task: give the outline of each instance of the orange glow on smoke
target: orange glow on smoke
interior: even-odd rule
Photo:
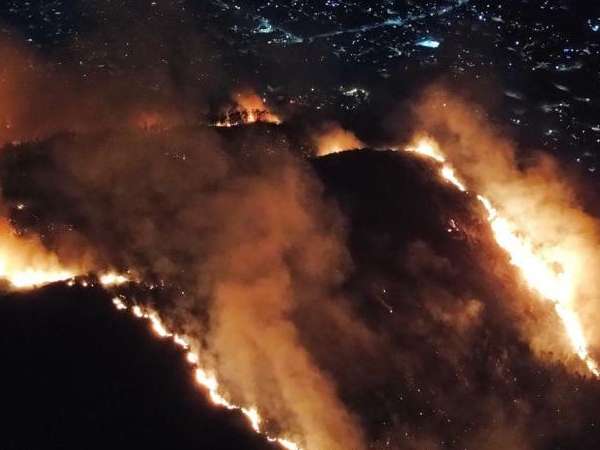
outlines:
[[[68,286],[78,285],[84,287],[93,286],[94,281],[84,276],[86,271],[82,269],[70,269],[61,265],[57,255],[47,250],[38,238],[27,238],[19,236],[5,219],[0,218],[0,278],[8,283],[12,289],[19,290],[30,289],[61,281],[66,281]],[[255,406],[243,406],[233,403],[218,381],[215,373],[201,364],[202,360],[197,352],[193,350],[187,337],[171,331],[155,310],[137,305],[129,307],[123,297],[114,297],[112,301],[115,308],[119,311],[128,311],[136,317],[147,320],[154,334],[161,338],[171,340],[173,344],[185,351],[187,360],[192,367],[196,383],[206,391],[210,400],[214,405],[241,412],[246,418],[254,431],[262,435],[270,442],[278,444],[281,448],[289,450],[303,450],[300,446],[288,438],[273,436],[265,432],[262,427],[263,420]],[[115,272],[106,272],[98,275],[97,279],[100,285],[106,288],[118,286],[132,281],[129,276]]]
[[[131,120],[134,128],[150,132],[156,132],[168,130],[173,127],[175,123],[175,119],[157,111],[143,111],[134,116]]]
[[[63,267],[59,261],[56,255],[46,250],[38,238],[18,236],[16,232],[5,219],[0,218],[0,279],[4,280],[12,287],[16,289],[26,289],[44,285],[54,282],[68,280],[76,275],[77,271]]]
[[[282,120],[274,113],[270,109],[262,98],[252,91],[244,91],[234,95],[233,100],[236,106],[224,113],[225,118],[214,125],[220,127],[230,127],[255,123],[259,122],[275,124],[281,124]]]
[[[75,285],[75,278],[84,276],[87,271],[83,264],[77,267],[73,266],[65,266],[59,259],[57,255],[45,248],[43,244],[38,237],[25,237],[19,235],[6,219],[0,217],[0,279],[8,284],[12,289],[21,290],[31,289],[66,280],[70,286]],[[117,286],[131,281],[128,276],[110,271],[102,273],[98,276],[99,283],[105,287]],[[84,278],[79,284],[85,287],[93,283]]]
[[[335,125],[330,127],[320,134],[315,137],[315,139],[317,150],[317,156],[323,156],[348,150],[358,149],[364,147],[364,144],[356,137],[354,133],[344,129],[338,125]]]
[[[99,280],[101,284],[105,287],[116,286],[121,285],[130,281],[131,281],[127,276],[114,272],[109,272],[99,276]]]
[[[510,255],[511,264],[517,267],[530,288],[543,298],[553,303],[555,310],[563,325],[573,350],[595,376],[600,377],[600,368],[589,352],[589,347],[579,317],[573,306],[576,284],[576,274],[577,256],[575,251],[567,248],[556,251],[552,260],[537,251],[530,236],[525,235],[516,225],[504,217],[493,205],[492,200],[478,194],[478,199],[488,213],[487,219],[497,244]],[[458,178],[454,169],[435,141],[426,137],[421,137],[404,150],[434,160],[441,165],[440,175],[462,192],[468,191],[465,184]],[[556,269],[558,261],[560,270]]]

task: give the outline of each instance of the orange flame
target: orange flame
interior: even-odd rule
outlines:
[[[317,148],[317,156],[324,156],[335,153],[364,147],[364,144],[357,138],[355,134],[343,128],[336,124],[337,125],[330,126],[324,131],[316,136],[315,140]]]
[[[16,289],[27,289],[59,281],[63,281],[73,278],[79,271],[68,269],[62,266],[57,256],[45,249],[39,239],[34,237],[20,237],[6,220],[0,218],[0,278],[6,281],[12,287]]]
[[[553,303],[556,312],[562,322],[571,345],[578,357],[582,360],[593,375],[600,378],[600,367],[590,354],[588,344],[577,312],[573,310],[573,299],[576,289],[576,284],[573,253],[566,250],[557,256],[563,269],[560,273],[554,267],[554,261],[550,261],[543,255],[537,252],[529,237],[523,236],[521,230],[507,219],[501,216],[490,200],[482,195],[477,195],[478,199],[488,213],[487,219],[497,244],[510,255],[511,264],[517,267],[530,288],[543,298]],[[454,169],[435,141],[426,137],[417,138],[416,144],[407,147],[405,151],[415,153],[434,160],[441,165],[440,175],[462,192],[467,192],[466,185],[457,177]]]
[[[105,287],[121,285],[130,281],[131,281],[127,276],[114,272],[109,272],[99,276],[99,280],[101,284]]]
[[[69,286],[75,285],[75,278],[85,275],[87,271],[83,263],[77,266],[66,266],[61,262],[56,254],[46,249],[38,237],[25,237],[19,235],[6,219],[0,217],[0,279],[6,282],[12,288],[18,290],[26,290],[40,287],[56,282],[67,281]],[[131,281],[128,276],[110,271],[99,274],[98,281],[104,287],[116,286]],[[93,283],[86,279],[81,279],[79,284],[85,287]]]
[[[262,435],[270,442],[275,443],[287,450],[304,450],[298,444],[291,440],[283,437],[273,436],[265,432],[262,427],[263,420],[255,406],[248,407],[235,404],[228,399],[228,395],[223,390],[214,372],[207,368],[202,366],[200,355],[193,350],[187,337],[170,330],[156,311],[150,308],[134,305],[130,309],[120,297],[114,297],[113,304],[118,311],[130,311],[134,316],[148,321],[154,333],[160,338],[169,339],[177,346],[185,351],[187,360],[194,370],[194,379],[199,386],[206,390],[209,398],[214,405],[230,410],[239,411],[244,415],[255,432]]]
[[[282,120],[267,107],[265,100],[252,91],[244,91],[234,95],[233,100],[236,104],[235,108],[229,110],[224,114],[225,118],[217,122],[214,126],[221,127],[231,127],[259,122],[275,124],[281,124]]]
[[[54,282],[67,281],[68,286],[80,285],[86,288],[94,283],[86,278],[75,280],[86,272],[80,268],[74,269],[64,268],[55,254],[46,250],[38,238],[25,238],[19,236],[6,220],[0,218],[0,279],[6,280],[13,289],[29,289],[43,286]],[[230,401],[220,385],[214,373],[201,365],[200,355],[192,349],[187,337],[171,331],[155,310],[137,305],[130,308],[121,297],[114,297],[112,301],[115,308],[119,311],[130,311],[134,316],[147,320],[155,334],[161,338],[169,339],[177,346],[185,351],[187,360],[193,368],[197,384],[206,390],[213,404],[227,409],[240,411],[246,418],[254,431],[262,435],[270,442],[275,443],[286,450],[303,450],[298,444],[287,438],[269,435],[262,428],[263,420],[257,408],[238,405]],[[105,288],[117,286],[132,281],[129,276],[115,272],[107,272],[99,275],[97,281]]]

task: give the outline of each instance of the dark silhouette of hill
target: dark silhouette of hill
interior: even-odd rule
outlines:
[[[273,447],[252,433],[241,416],[213,407],[195,385],[191,371],[182,354],[167,342],[156,339],[145,322],[115,311],[107,294],[100,291],[66,286],[59,284],[27,294],[3,295],[0,300],[0,351],[3,367],[0,376],[0,389],[3,402],[1,448],[8,450],[51,449],[131,449],[136,448],[159,449],[182,449],[187,448],[216,450],[245,449],[265,450]]]

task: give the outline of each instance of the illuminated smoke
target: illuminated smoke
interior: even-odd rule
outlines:
[[[217,371],[234,396],[266,412],[290,431],[295,440],[308,449],[344,450],[349,448],[362,449],[363,445],[360,427],[338,398],[333,381],[322,372],[300,340],[299,331],[292,318],[307,285],[316,297],[305,299],[315,302],[327,302],[327,290],[333,270],[339,266],[339,242],[315,215],[315,211],[307,207],[310,180],[294,167],[279,167],[278,173],[258,179],[247,180],[224,191],[215,200],[221,211],[234,211],[222,225],[221,234],[214,243],[214,253],[209,264],[214,274],[214,305],[210,312],[209,348],[216,354]]]
[[[363,148],[364,144],[357,138],[355,134],[350,131],[346,130],[339,125],[334,123],[330,123],[314,136],[313,140],[317,149],[317,156],[323,156],[348,150]]]
[[[600,254],[597,250],[600,240],[598,221],[583,210],[579,203],[575,183],[562,174],[558,162],[546,154],[536,153],[524,159],[520,159],[513,144],[493,127],[476,106],[469,104],[441,89],[436,88],[427,92],[416,109],[422,130],[436,137],[452,165],[456,168],[471,190],[489,200],[502,220],[497,221],[495,233],[504,229],[519,238],[523,246],[519,254],[512,255],[523,263],[532,252],[539,261],[537,265],[529,265],[524,277],[529,285],[535,281],[534,291],[552,302],[558,315],[569,330],[569,345],[586,363],[592,371],[597,371],[586,357],[600,341],[600,336],[596,326],[600,311],[595,300],[600,294],[600,287],[594,275],[600,266]],[[569,356],[548,330],[524,317],[523,328],[533,350],[544,358],[553,357],[569,364]],[[507,232],[501,245],[508,245]]]
[[[252,91],[243,91],[235,94],[232,99],[236,106],[225,111],[223,119],[214,124],[214,126],[221,127],[231,127],[250,124],[258,122],[275,124],[279,124],[283,121],[270,109],[262,98]]]
[[[199,353],[192,348],[189,337],[171,331],[155,310],[138,305],[128,306],[122,297],[113,297],[113,305],[119,311],[130,311],[135,317],[147,320],[154,333],[159,337],[165,339],[170,339],[172,343],[184,351],[188,362],[193,370],[195,382],[207,393],[208,397],[214,405],[230,410],[238,411],[244,415],[255,432],[264,436],[269,441],[277,444],[285,450],[303,450],[302,446],[283,436],[274,436],[263,429],[263,419],[255,406],[243,406],[232,403],[229,396],[219,382],[213,370],[204,365],[206,363]]]
[[[37,237],[20,237],[5,219],[0,218],[0,279],[5,280],[11,287],[19,289],[28,289],[54,282],[67,280],[79,274],[79,270],[66,268],[60,262],[57,256],[46,249]]]
[[[561,239],[559,235],[550,236],[541,229],[541,233],[529,234],[530,230],[520,224],[535,220],[536,210],[529,210],[526,215],[516,216],[504,216],[504,208],[509,209],[513,202],[520,200],[509,197],[510,193],[493,184],[494,180],[485,178],[485,174],[478,174],[477,184],[486,194],[478,194],[477,198],[488,213],[488,220],[498,245],[508,253],[511,263],[518,268],[528,285],[544,299],[553,303],[556,312],[561,320],[573,350],[595,376],[600,376],[600,367],[590,354],[589,347],[577,309],[575,298],[577,294],[577,272],[582,263],[577,257],[578,248],[568,248],[568,237]],[[436,142],[429,137],[416,138],[416,143],[409,146],[405,150],[434,160],[441,165],[440,176],[463,192],[468,191],[465,183],[458,178],[452,164]],[[504,176],[520,177],[518,173],[513,167],[505,167],[505,174],[494,173],[495,177]],[[485,152],[481,155],[472,155],[470,161],[485,157]],[[497,202],[504,207],[500,213],[492,203]],[[512,157],[505,154],[495,157],[500,159]],[[449,103],[443,103],[442,109],[449,108]],[[462,161],[457,157],[457,165]],[[487,172],[495,169],[487,167]],[[547,246],[552,247],[549,253]],[[555,201],[561,201],[560,196]],[[454,111],[448,115],[453,116]]]
[[[307,308],[324,308],[333,302],[344,272],[347,258],[336,210],[322,200],[324,194],[307,165],[289,154],[258,155],[247,168],[226,153],[213,130],[202,129],[190,135],[178,132],[113,134],[81,151],[79,140],[59,141],[50,156],[64,174],[56,189],[68,196],[86,194],[68,203],[89,219],[81,232],[108,264],[131,269],[131,280],[163,280],[176,290],[165,305],[157,305],[162,317],[177,324],[203,346],[196,349],[201,355],[203,371],[196,374],[207,381],[218,380],[220,394],[231,404],[257,410],[262,418],[261,429],[271,436],[282,436],[304,449],[364,449],[361,423],[340,397],[333,373],[324,370],[302,337],[311,324],[302,327],[296,317]],[[100,277],[100,281],[115,283],[123,281],[116,275]],[[172,155],[186,155],[186,159],[165,157],[165,149]],[[47,167],[40,176],[49,176]]]

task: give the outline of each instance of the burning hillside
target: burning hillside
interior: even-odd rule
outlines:
[[[216,122],[214,126],[219,127],[232,127],[251,124],[259,122],[275,124],[279,124],[283,121],[274,113],[270,109],[266,104],[265,100],[252,91],[242,91],[232,96],[233,105],[226,109],[221,114],[222,117]]]
[[[494,450],[509,441],[511,448],[546,448],[550,441],[572,446],[572,430],[593,420],[594,411],[578,398],[565,398],[555,393],[570,384],[594,399],[599,393],[595,379],[593,333],[571,299],[556,296],[529,267],[550,278],[566,273],[566,263],[536,262],[540,246],[532,243],[513,217],[505,219],[507,203],[471,178],[453,149],[422,139],[387,152],[367,150],[330,155],[307,163],[284,151],[241,154],[209,129],[187,129],[152,134],[116,133],[100,139],[94,136],[64,136],[41,144],[4,150],[1,167],[4,196],[9,204],[24,204],[37,221],[32,230],[51,222],[56,229],[77,222],[77,233],[95,253],[90,265],[128,268],[137,275],[127,287],[113,287],[113,307],[146,321],[155,334],[180,349],[197,383],[215,405],[241,412],[250,427],[287,449],[429,448],[433,442],[447,442],[451,449],[468,446]],[[570,410],[580,418],[566,425],[560,416],[547,416],[547,410]],[[116,272],[99,278],[107,285],[126,281]],[[30,155],[42,151],[46,162],[41,168]],[[147,177],[135,177],[142,167]]]
[[[0,385],[5,413],[0,449],[172,448],[314,450],[594,450],[600,447],[600,335],[599,320],[600,220],[595,189],[584,190],[559,158],[527,148],[532,141],[554,150],[566,141],[578,165],[597,175],[598,159],[585,145],[596,145],[600,124],[574,113],[593,110],[595,90],[574,81],[593,77],[594,36],[600,24],[588,11],[564,17],[577,34],[549,33],[558,21],[541,14],[524,24],[500,4],[461,0],[365,8],[357,2],[327,2],[326,6],[213,2],[133,1],[125,5],[99,0],[92,2],[4,2],[0,44],[0,350],[6,357]],[[485,38],[472,47],[460,41],[476,32]],[[528,76],[514,84],[520,62],[526,61]],[[540,92],[528,92],[517,85],[534,80]],[[526,129],[539,121],[544,131],[531,137]],[[551,44],[530,36],[559,35]],[[543,11],[570,10],[566,3]],[[432,79],[451,81],[427,88]]]

